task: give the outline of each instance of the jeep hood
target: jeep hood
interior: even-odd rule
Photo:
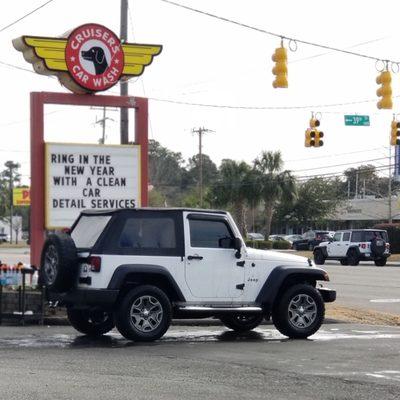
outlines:
[[[289,254],[271,250],[262,250],[250,248],[246,248],[247,257],[246,258],[250,260],[261,260],[276,261],[281,265],[294,264],[302,266],[310,266],[308,259],[305,257]]]

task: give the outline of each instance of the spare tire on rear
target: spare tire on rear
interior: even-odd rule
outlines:
[[[56,233],[48,236],[44,244],[41,256],[41,266],[40,271],[42,284],[49,289],[56,292],[64,292],[69,290],[74,284],[77,278],[78,260],[76,247],[72,238],[68,235],[64,233]]]
[[[383,239],[375,237],[371,241],[371,252],[372,252],[374,256],[381,256],[383,255],[386,248],[386,243]]]

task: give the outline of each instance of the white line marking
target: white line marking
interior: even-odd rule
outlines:
[[[400,303],[400,299],[371,299],[370,302],[377,303]]]

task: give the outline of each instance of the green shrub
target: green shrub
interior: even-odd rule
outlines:
[[[268,240],[262,241],[258,241],[260,240],[255,241],[251,240],[246,240],[245,242],[247,247],[249,247],[257,249],[271,249],[272,247],[272,241],[266,241]]]
[[[378,224],[373,227],[375,229],[382,229],[387,231],[390,245],[390,249],[391,253],[400,253],[400,224],[398,223],[386,223],[382,224]]]
[[[286,250],[291,248],[291,243],[285,240],[279,240],[277,241],[273,241],[272,243],[272,247],[273,249],[277,249]]]

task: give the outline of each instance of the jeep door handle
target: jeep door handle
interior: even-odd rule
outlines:
[[[203,258],[203,256],[195,255],[191,256],[193,255],[190,255],[187,257],[189,261],[190,260],[196,259],[197,260],[202,260]]]

